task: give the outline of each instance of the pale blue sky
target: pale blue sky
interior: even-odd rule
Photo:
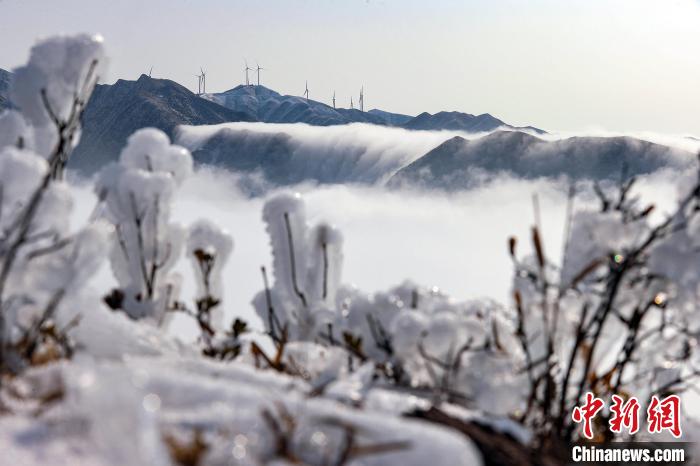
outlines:
[[[513,124],[532,124],[546,129],[580,131],[596,129],[700,134],[700,9],[694,0],[185,0],[0,0],[0,67],[11,68],[25,61],[28,49],[37,37],[62,32],[101,32],[112,60],[107,83],[119,78],[134,79],[154,65],[153,76],[173,79],[193,89],[200,64],[207,70],[208,91],[222,91],[242,82],[244,57],[253,67],[258,60],[264,68],[262,83],[283,93],[301,94],[308,78],[311,98],[329,102],[334,89],[342,106],[365,85],[366,106],[413,114],[423,111],[458,110],[473,113],[489,112]]]

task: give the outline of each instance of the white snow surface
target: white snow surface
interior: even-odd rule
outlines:
[[[167,465],[171,463],[162,439],[163,433],[187,440],[195,430],[201,430],[204,442],[209,445],[202,464],[264,464],[273,459],[273,437],[262,415],[264,410],[276,417],[287,415],[294,419],[296,426],[292,438],[292,451],[307,464],[320,464],[342,443],[341,426],[353,428],[358,446],[396,443],[396,449],[381,454],[362,456],[348,464],[377,465],[480,465],[482,460],[472,443],[460,434],[436,426],[399,417],[402,412],[416,405],[415,397],[372,389],[367,395],[367,409],[358,409],[328,398],[309,397],[310,385],[300,379],[256,369],[246,364],[224,364],[179,354],[168,356],[137,356],[114,360],[97,359],[84,355],[73,361],[31,370],[15,387],[17,392],[39,394],[62,386],[63,399],[36,418],[25,416],[4,417],[0,429],[0,449],[7,464],[98,465]],[[28,411],[30,406],[19,404]]]

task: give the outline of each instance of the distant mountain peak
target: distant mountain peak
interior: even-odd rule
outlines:
[[[382,125],[393,125],[395,120],[401,120],[402,116],[386,112],[382,113],[363,112],[355,109],[335,108],[325,103],[299,96],[283,95],[262,85],[238,85],[232,89],[219,93],[208,94],[203,97],[230,109],[241,112],[259,121],[271,123],[305,123],[317,126],[326,126],[361,122]]]
[[[208,100],[200,98],[184,86],[167,79],[153,78],[143,74],[135,81],[121,79],[112,85],[97,85],[84,114],[82,137],[71,158],[70,166],[90,172],[96,171],[107,162],[116,159],[128,136],[138,129],[145,127],[153,127],[163,130],[172,137],[177,126],[182,125],[198,125],[215,124],[233,121],[256,121],[246,115],[221,106]]]
[[[395,187],[411,185],[449,190],[467,189],[487,176],[494,177],[507,174],[528,179],[544,177],[558,178],[563,176],[574,180],[587,179],[592,180],[619,179],[624,166],[628,177],[647,174],[663,168],[684,169],[693,159],[692,154],[681,150],[625,136],[611,137],[574,137],[556,140],[543,139],[525,132],[502,130],[471,140],[457,136],[446,141],[400,170],[390,179],[389,185]]]
[[[497,118],[487,113],[477,115],[456,111],[441,111],[434,114],[424,112],[402,125],[405,128],[415,130],[443,130],[462,131],[470,133],[489,132],[501,128],[530,131],[541,134],[546,133],[545,131],[532,127],[518,127],[512,126]]]

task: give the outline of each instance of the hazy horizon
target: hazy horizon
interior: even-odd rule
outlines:
[[[311,99],[329,103],[335,90],[339,106],[348,106],[351,94],[356,102],[360,87],[364,84],[366,107],[408,114],[455,110],[474,114],[489,113],[513,125],[531,125],[553,131],[651,131],[675,134],[700,134],[700,120],[696,116],[700,101],[694,85],[700,78],[700,5],[694,0],[531,1],[438,0],[429,3],[411,0],[323,2],[319,0],[273,0],[253,3],[234,0],[208,0],[197,3],[185,0],[154,0],[146,3],[73,0],[54,2],[0,0],[0,68],[11,69],[26,60],[28,47],[38,38],[57,33],[93,32],[104,35],[111,60],[107,84],[119,79],[136,79],[153,65],[153,77],[170,79],[195,90],[200,65],[207,70],[207,91],[221,92],[244,82],[244,61],[263,66],[261,84],[285,94],[301,95],[308,79]]]

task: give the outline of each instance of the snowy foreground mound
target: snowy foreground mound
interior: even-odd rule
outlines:
[[[459,433],[423,422],[406,419],[402,415],[427,404],[424,400],[380,388],[367,389],[362,370],[354,378],[334,382],[325,390],[333,395],[319,396],[313,384],[298,378],[256,369],[246,364],[211,362],[196,356],[173,353],[156,357],[134,356],[118,361],[81,357],[70,363],[61,363],[30,371],[12,387],[16,397],[32,397],[34,403],[22,398],[8,404],[22,415],[4,416],[0,433],[0,449],[7,464],[98,465],[169,465],[179,459],[181,464],[259,465],[275,459],[291,461],[297,459],[307,464],[359,464],[384,465],[388,464],[425,465],[481,464],[479,454],[469,440]],[[291,352],[313,357],[318,372],[310,375],[316,381],[339,362],[332,351],[317,351],[311,354],[303,346]],[[187,456],[196,457],[199,462],[185,462]]]
[[[343,234],[330,223],[310,221],[301,195],[283,192],[266,200],[262,211],[272,255],[272,270],[248,271],[260,277],[260,289],[250,302],[265,328],[255,330],[239,318],[224,322],[225,294],[236,285],[222,281],[222,268],[236,253],[231,235],[206,218],[183,226],[170,216],[176,194],[193,170],[192,154],[156,129],[140,129],[130,136],[117,161],[102,168],[93,185],[98,201],[90,218],[82,225],[70,225],[73,200],[63,171],[79,138],[81,115],[106,62],[101,39],[85,35],[47,39],[33,47],[28,64],[15,71],[10,93],[14,108],[0,114],[0,456],[9,465],[226,465],[230,464],[393,465],[566,464],[569,444],[586,436],[595,440],[649,440],[649,435],[605,429],[611,413],[603,412],[593,434],[583,430],[570,414],[589,397],[636,396],[646,411],[648,400],[683,394],[683,440],[696,439],[697,426],[688,392],[700,376],[698,300],[700,293],[700,174],[691,170],[679,179],[678,204],[670,214],[652,214],[656,207],[634,196],[634,177],[617,185],[594,185],[600,209],[571,209],[561,265],[548,258],[537,221],[524,248],[515,237],[506,242],[513,263],[512,304],[507,307],[488,299],[457,302],[438,289],[406,282],[380,293],[366,293],[343,282]],[[190,320],[199,337],[189,345],[166,335],[174,314]],[[103,263],[109,263],[117,286],[95,291],[89,283]],[[185,280],[197,289],[193,302],[183,300],[180,291]],[[190,273],[176,273],[176,264],[187,259]],[[672,434],[663,431],[651,440],[668,440]]]

